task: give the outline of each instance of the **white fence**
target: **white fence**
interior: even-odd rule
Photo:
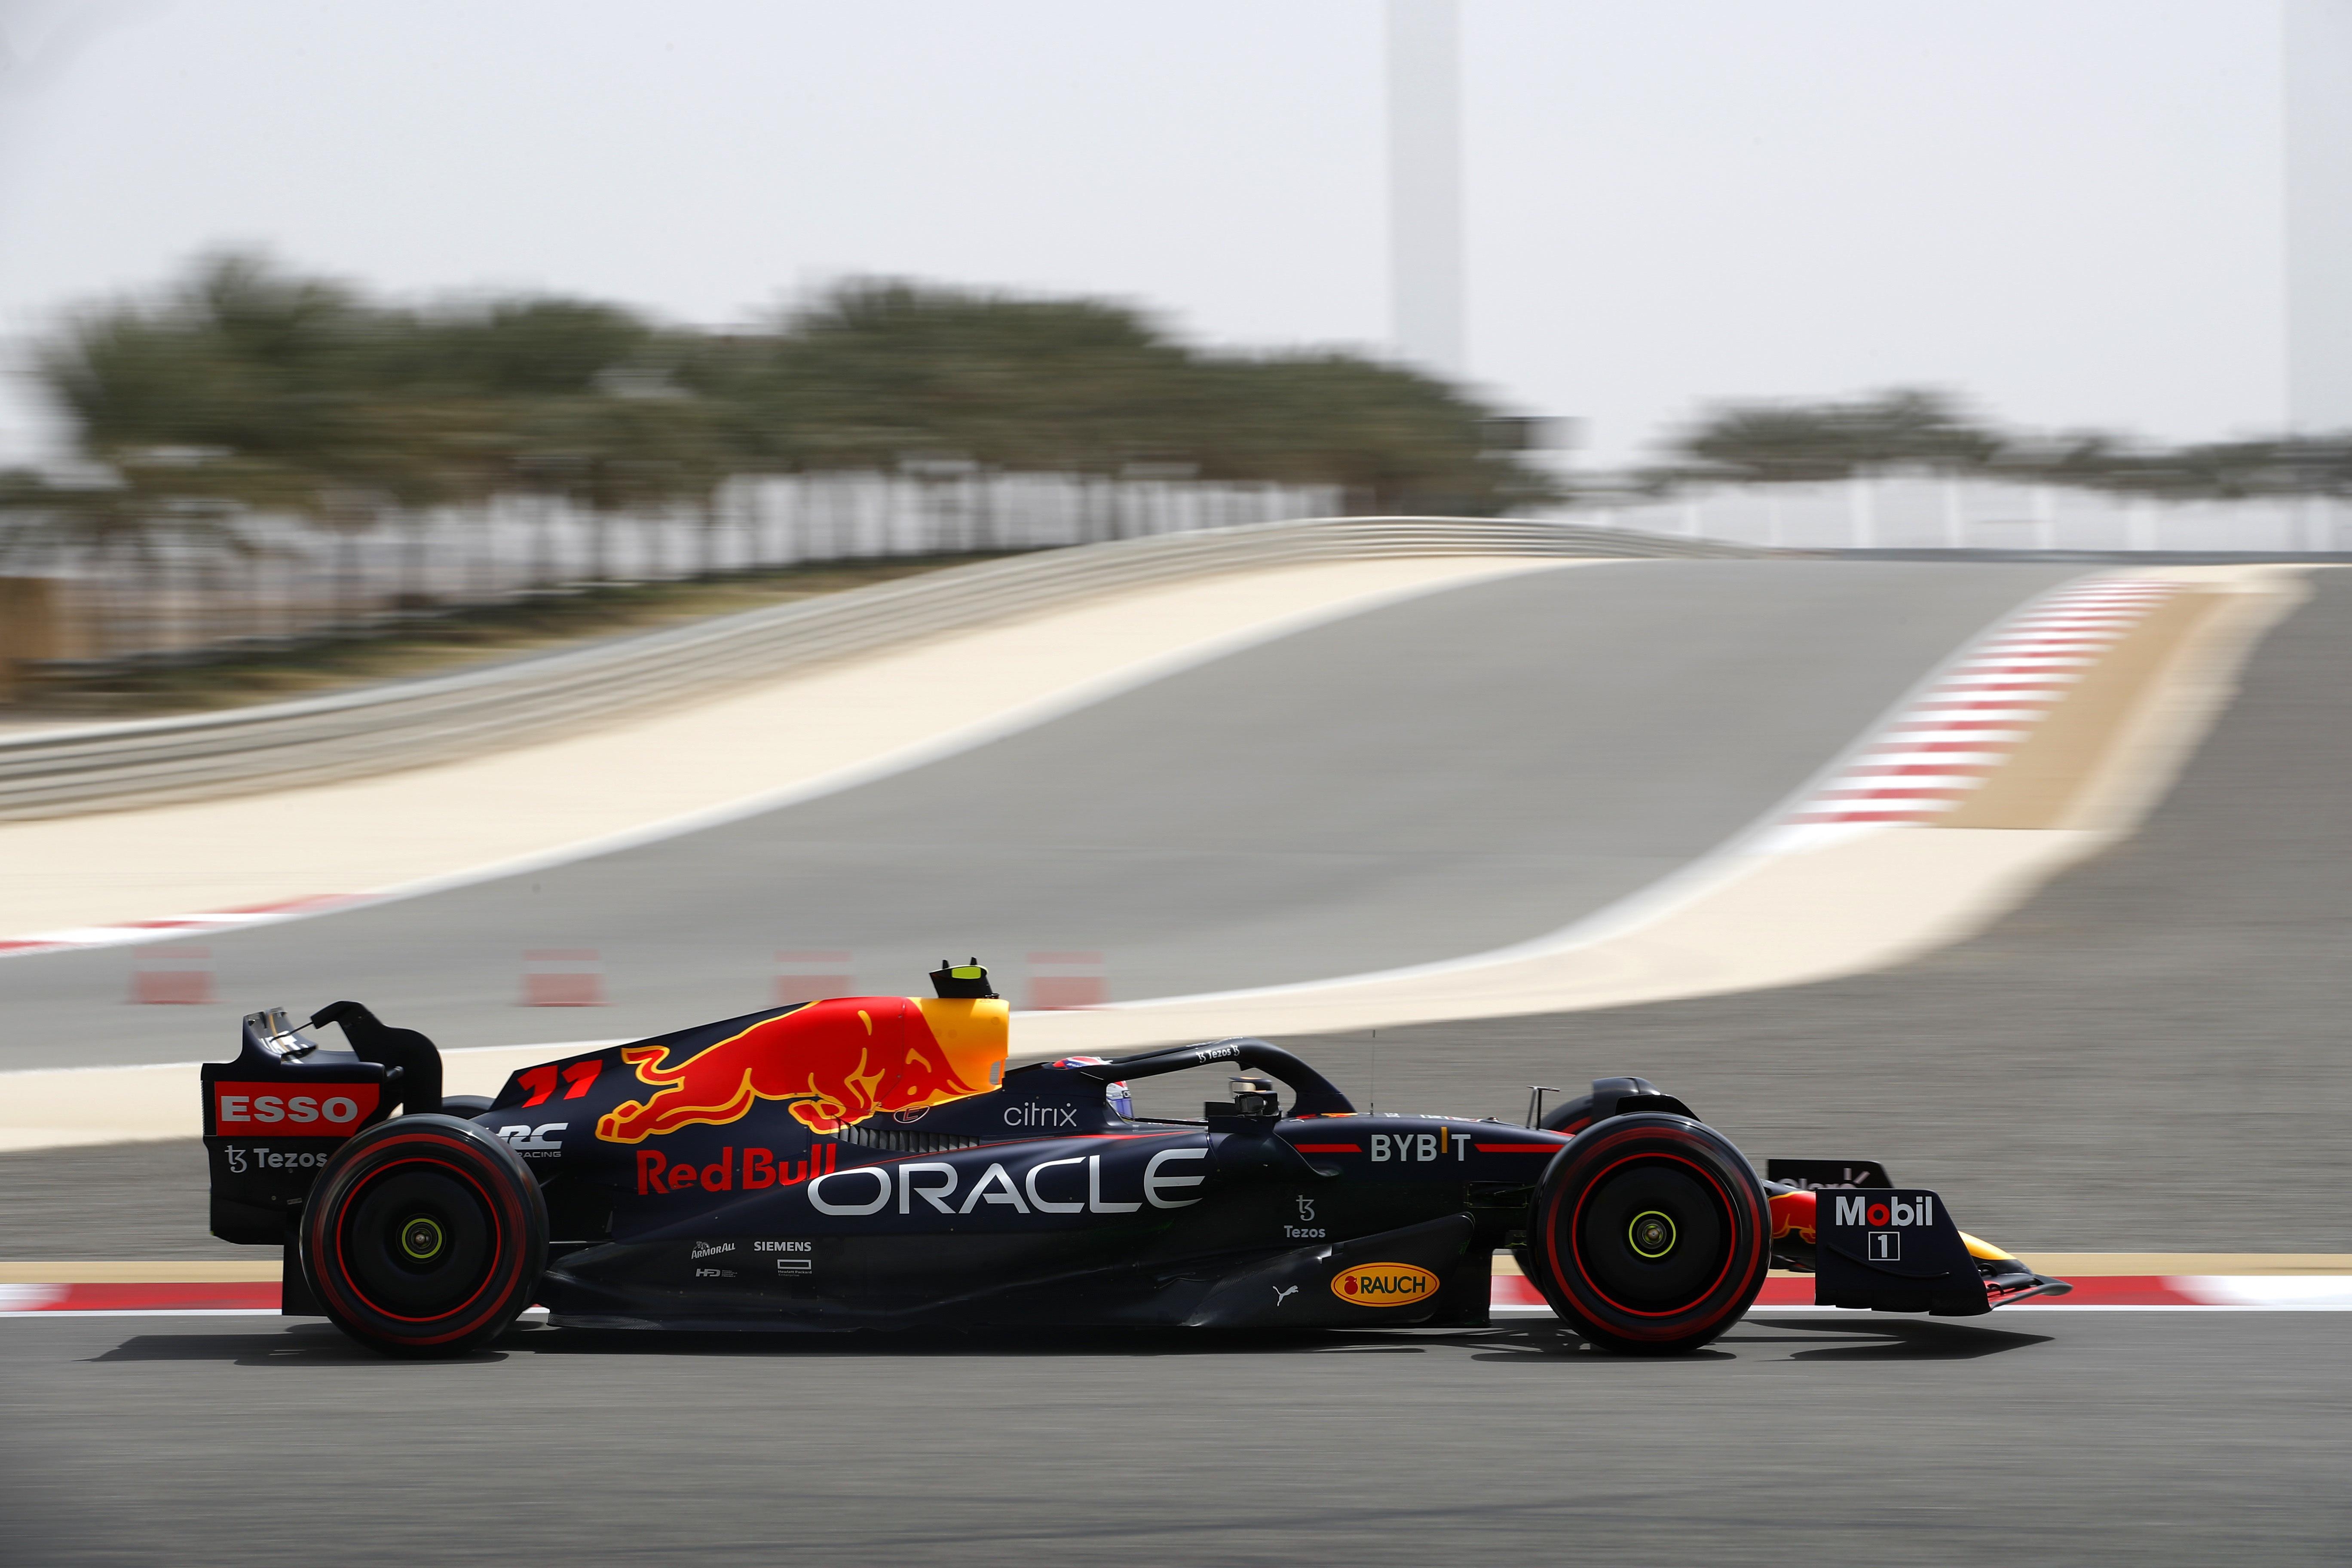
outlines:
[[[517,495],[486,506],[434,510],[340,533],[293,518],[250,516],[233,521],[241,553],[164,534],[137,566],[58,554],[33,569],[65,580],[65,613],[82,628],[68,657],[104,659],[302,637],[409,610],[495,602],[591,583],[645,582],[835,561],[1027,550],[1150,537],[1337,514],[1343,500],[1336,487],[1255,485],[1060,474],[848,472],[740,478],[721,487],[709,510],[600,514],[558,500]],[[2324,500],[2167,503],[2078,489],[1926,477],[1885,477],[1826,484],[1728,487],[1634,506],[1577,509],[1556,521],[1751,547],[2304,552],[2352,551],[2352,504]]]
[[[1752,485],[1688,492],[1669,500],[1563,514],[1584,524],[1765,547],[1801,549],[1942,549],[2311,552],[2352,551],[2352,504],[2323,498],[2230,501],[2163,501],[2056,486],[2032,486],[1935,477],[1885,477],[1821,484]]]
[[[34,568],[67,581],[69,613],[89,628],[81,655],[109,658],[300,636],[407,609],[507,600],[530,592],[598,583],[654,581],[836,561],[1031,550],[1331,515],[1342,509],[1337,488],[1025,473],[912,476],[848,472],[737,478],[719,489],[711,507],[652,513],[597,513],[557,500],[517,495],[486,505],[421,511],[363,529],[335,532],[298,518],[247,515],[226,525],[240,547],[223,549],[220,534],[157,532],[147,559],[134,565],[57,552]]]

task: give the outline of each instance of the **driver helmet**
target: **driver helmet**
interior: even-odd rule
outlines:
[[[1106,1100],[1111,1110],[1123,1119],[1132,1120],[1134,1115],[1133,1101],[1129,1085],[1124,1081],[1115,1081],[1105,1084]],[[1064,1068],[1106,1065],[1109,1058],[1094,1056],[1074,1056],[1058,1059],[1049,1065],[1058,1068]]]

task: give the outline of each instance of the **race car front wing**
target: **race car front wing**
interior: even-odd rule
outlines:
[[[1938,1193],[1885,1185],[1816,1188],[1784,1184],[1792,1163],[1775,1162],[1770,1187],[1776,1266],[1814,1273],[1816,1305],[1945,1316],[1978,1315],[2028,1298],[2067,1294],[2072,1284],[2036,1273],[2011,1254],[1957,1228]],[[1867,1171],[1884,1180],[1883,1172],[1872,1164]]]

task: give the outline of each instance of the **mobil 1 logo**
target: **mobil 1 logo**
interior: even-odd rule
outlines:
[[[1904,1261],[1906,1232],[1934,1226],[1937,1199],[1933,1192],[1864,1191],[1846,1192],[1824,1191],[1819,1196],[1829,1224],[1844,1238],[1860,1232],[1862,1258],[1874,1265]]]
[[[1982,1312],[1988,1305],[1978,1270],[1937,1193],[1916,1189],[1865,1188],[1819,1192],[1816,1300],[1822,1304],[1951,1314]]]
[[[1872,1263],[1901,1262],[1905,1228],[1934,1226],[1936,1197],[1932,1193],[1876,1194],[1824,1194],[1832,1207],[1832,1223],[1842,1227],[1863,1227],[1865,1245],[1864,1257]]]

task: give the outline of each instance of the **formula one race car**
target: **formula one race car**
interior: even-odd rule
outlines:
[[[285,1249],[285,1310],[325,1314],[358,1341],[390,1353],[456,1354],[493,1337],[536,1302],[561,1326],[814,1330],[951,1325],[1475,1326],[1487,1323],[1491,1254],[1507,1247],[1560,1317],[1591,1341],[1623,1351],[1671,1353],[1702,1345],[1740,1317],[1774,1266],[1814,1270],[1821,1303],[1955,1316],[2067,1288],[1956,1229],[1936,1193],[1891,1187],[1876,1166],[1794,1168],[1763,1180],[1732,1142],[1643,1079],[1611,1079],[1529,1124],[1363,1112],[1297,1056],[1255,1038],[1006,1068],[1009,1016],[977,962],[934,973],[935,997],[846,997],[773,1009],[517,1071],[492,1101],[444,1096],[435,1046],[347,1001],[322,1009],[309,1025],[340,1024],[350,1048],[323,1047],[272,1011],[247,1017],[240,1057],[202,1070],[214,1234]],[[1219,1063],[1237,1070],[1229,1099],[1184,1121],[1134,1115],[1128,1081]]]

